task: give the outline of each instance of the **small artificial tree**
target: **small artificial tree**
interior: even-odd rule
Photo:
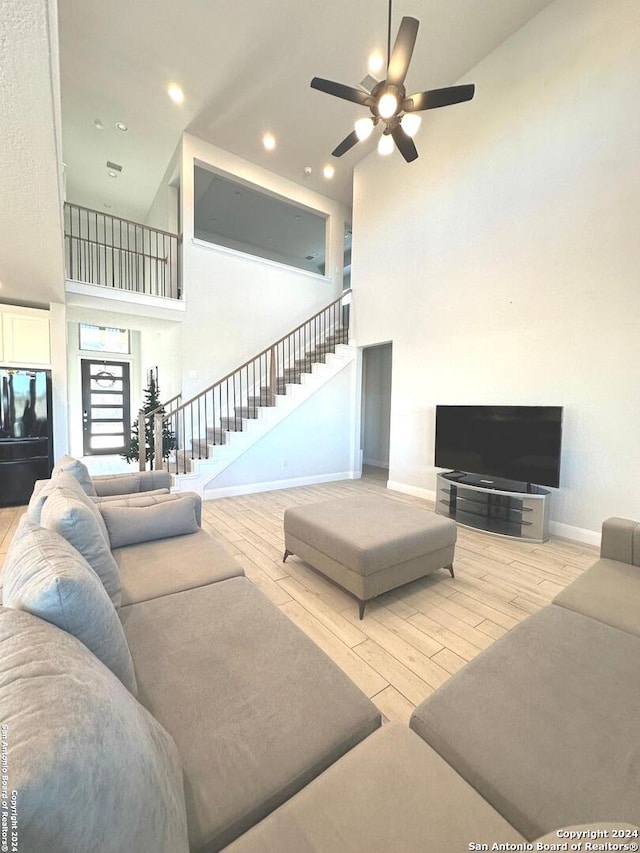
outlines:
[[[159,397],[159,390],[156,376],[153,371],[149,371],[148,380],[148,385],[144,392],[143,410],[146,416],[144,420],[144,433],[145,461],[153,463],[155,456],[155,443],[154,418],[147,416],[152,412],[164,415],[165,413]],[[126,451],[122,456],[129,462],[140,460],[140,434],[139,420],[137,419],[132,426],[130,440]],[[163,423],[163,445],[162,452],[163,460],[167,458],[176,445],[175,435],[167,423]]]

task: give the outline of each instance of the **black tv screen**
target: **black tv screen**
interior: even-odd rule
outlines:
[[[497,406],[437,405],[436,413],[435,466],[491,478],[498,478],[553,487],[559,487],[562,425],[562,407],[546,406]]]

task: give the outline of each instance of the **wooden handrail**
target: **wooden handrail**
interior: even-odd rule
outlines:
[[[105,218],[117,220],[126,224],[141,228],[173,238],[179,239],[180,235],[160,229],[141,223],[125,219],[124,218],[73,203],[69,202],[65,202],[65,206],[70,209],[73,208],[87,212],[96,214]]]
[[[157,413],[162,409],[167,407],[173,402],[181,398],[183,394],[180,392],[165,402],[161,404],[154,409],[146,413],[147,418],[148,417]]]
[[[277,346],[285,341],[305,326],[311,323],[342,300],[344,297],[352,292],[351,288],[343,291],[340,296],[320,310],[282,337],[220,379],[216,381],[185,402],[180,406],[173,410],[171,416],[184,409],[198,399],[211,391],[256,361],[274,350]]]

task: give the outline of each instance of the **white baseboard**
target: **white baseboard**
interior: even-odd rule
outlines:
[[[304,486],[344,480],[360,479],[361,473],[357,471],[350,471],[331,474],[326,474],[286,479],[274,481],[209,489],[205,489],[203,495],[204,500],[214,499],[282,489],[300,486]]]
[[[389,480],[387,483],[387,488],[391,490],[397,491],[435,503],[436,497],[436,492],[407,484]]]
[[[384,461],[375,459],[365,458],[363,456],[362,463],[369,466],[374,467],[386,469],[389,467],[388,461]]]
[[[549,528],[551,534],[569,540],[593,546],[600,547],[601,541],[601,533],[598,531],[593,531],[553,521],[550,521]]]

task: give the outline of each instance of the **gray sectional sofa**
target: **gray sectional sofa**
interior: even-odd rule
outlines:
[[[72,464],[36,492],[7,556],[0,621],[0,736],[5,753],[8,798],[15,789],[19,853],[80,853],[127,850],[133,853],[206,853],[223,849],[229,853],[389,853],[455,853],[498,843],[521,849],[545,832],[547,845],[565,841],[555,830],[571,824],[613,821],[593,831],[633,834],[640,819],[640,727],[636,711],[640,688],[640,619],[628,604],[640,584],[640,526],[614,519],[603,525],[602,559],[549,606],[508,633],[456,675],[414,712],[410,727],[382,723],[377,709],[348,678],[244,577],[241,566],[220,541],[200,529],[198,496],[155,494],[157,484],[143,483],[112,500],[96,502],[81,488]]]

